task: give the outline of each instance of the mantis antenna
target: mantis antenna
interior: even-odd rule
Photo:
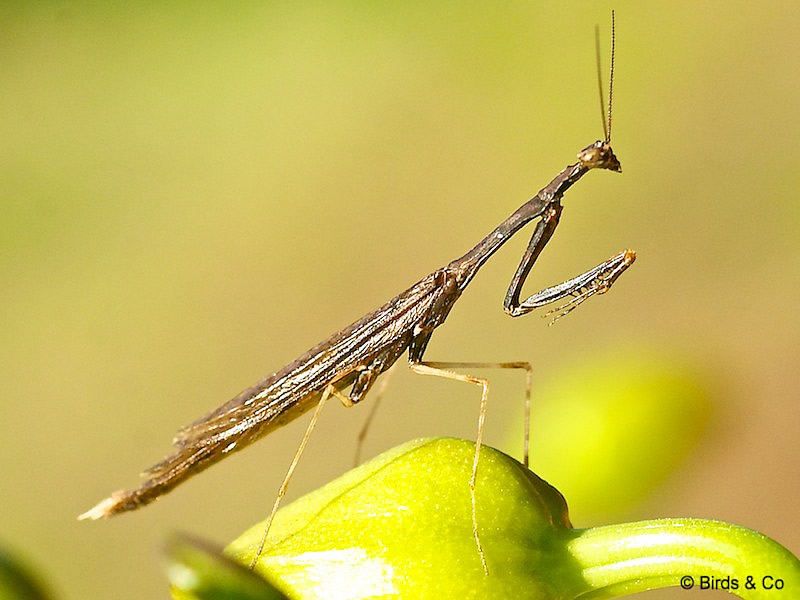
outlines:
[[[610,143],[611,139],[612,108],[615,59],[615,14],[612,9],[611,42],[611,56],[610,77],[608,97],[608,113],[605,109],[604,92],[602,80],[602,75],[600,45],[600,37],[599,26],[595,26],[596,57],[597,69],[598,87],[600,100],[601,118],[603,125],[605,143]]]

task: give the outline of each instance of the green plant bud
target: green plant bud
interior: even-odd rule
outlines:
[[[565,500],[558,491],[513,459],[487,446],[481,450],[475,493],[479,536],[489,573],[485,574],[473,530],[470,480],[475,452],[474,443],[453,439],[425,439],[407,443],[372,460],[281,510],[273,523],[268,542],[255,569],[266,574],[292,598],[350,599],[383,597],[416,598],[507,598],[543,600],[568,597],[580,578],[566,551],[566,539],[571,530]],[[263,523],[252,527],[226,549],[227,553],[242,564],[250,564],[263,532]]]
[[[576,530],[571,527],[562,494],[512,458],[492,448],[482,447],[475,491],[477,528],[487,571],[483,567],[479,547],[475,537],[470,487],[475,445],[471,442],[451,439],[423,439],[397,447],[282,509],[277,516],[255,568],[292,599],[356,600],[366,598],[434,599],[449,598],[559,600],[590,598],[600,600],[663,587],[714,582],[747,600],[787,600],[800,597],[800,562],[789,550],[762,534],[728,523],[699,519],[661,519]],[[263,522],[249,529],[224,552],[241,565],[251,564],[264,532]],[[204,564],[203,571],[231,571],[229,562],[217,561]],[[251,598],[230,587],[225,594],[204,598]],[[237,576],[254,574],[240,567]]]
[[[572,513],[579,524],[608,522],[624,516],[627,510],[656,489],[663,480],[681,466],[705,435],[713,408],[709,382],[692,364],[675,356],[641,347],[635,347],[574,363],[536,387],[531,444],[531,467],[553,483],[569,500]],[[521,423],[512,428],[507,447],[520,448]]]

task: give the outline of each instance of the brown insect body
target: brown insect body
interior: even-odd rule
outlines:
[[[520,229],[534,219],[540,219],[506,294],[504,308],[510,316],[520,316],[543,304],[575,293],[577,288],[569,282],[541,292],[520,303],[519,295],[530,269],[554,231],[562,210],[561,199],[566,190],[593,167],[620,172],[620,165],[608,142],[598,141],[581,151],[578,162],[567,167],[536,195],[521,206],[464,256],[431,273],[385,304],[312,348],[296,360],[241,393],[203,418],[180,430],[173,441],[177,451],[145,472],[146,480],[136,489],[117,492],[80,517],[85,518],[104,518],[148,504],[190,477],[301,415],[314,406],[327,386],[343,391],[352,385],[348,399],[354,403],[362,400],[378,376],[385,371],[408,349],[410,363],[420,363],[433,330],[444,322],[455,302],[483,264]],[[634,259],[630,251],[617,274],[600,280],[608,287]],[[593,289],[589,294],[606,289]],[[611,264],[612,259],[599,265]]]

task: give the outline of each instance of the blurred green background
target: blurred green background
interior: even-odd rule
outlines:
[[[0,538],[40,566],[62,599],[166,597],[158,550],[168,531],[185,530],[225,543],[266,513],[306,423],[297,422],[204,474],[144,511],[102,523],[79,523],[74,518],[114,489],[135,485],[136,474],[168,453],[174,432],[466,250],[602,134],[596,89],[593,26],[600,23],[607,50],[610,3],[324,2],[300,3],[173,4],[2,3],[0,30],[0,377],[3,383]],[[800,13],[795,3],[614,2],[617,13],[617,70],[613,142],[624,174],[593,173],[568,193],[560,228],[531,276],[530,292],[576,274],[625,247],[636,248],[639,260],[607,296],[592,300],[550,329],[537,316],[510,320],[502,311],[503,294],[530,233],[513,240],[486,266],[433,339],[426,356],[432,360],[531,360],[539,386],[550,373],[624,348],[665,350],[701,371],[718,394],[711,425],[687,462],[652,494],[618,518],[690,516],[724,519],[762,531],[800,553],[799,495],[800,217],[796,156],[800,134]],[[474,436],[478,400],[475,390],[397,370],[365,447],[367,457],[413,437],[428,435]],[[350,468],[356,437],[370,402],[351,410],[328,406],[288,494],[294,498]],[[520,374],[494,372],[486,441],[501,445],[520,410]],[[569,450],[570,420],[564,420],[562,439]],[[674,443],[657,437],[650,442],[657,449]],[[576,526],[593,524],[573,510]]]

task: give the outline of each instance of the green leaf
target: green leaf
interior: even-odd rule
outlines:
[[[40,583],[28,567],[24,566],[18,559],[6,551],[0,549],[0,600],[47,600],[50,596],[44,590]]]
[[[226,557],[221,552],[202,542],[184,537],[176,537],[169,544],[167,550],[167,573],[172,589],[173,598],[184,600],[286,600],[286,596],[260,576]]]

